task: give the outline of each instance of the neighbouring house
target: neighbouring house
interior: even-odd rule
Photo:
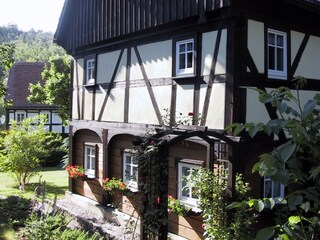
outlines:
[[[12,101],[12,105],[7,107],[6,108],[6,122],[7,128],[10,128],[10,121],[13,120],[19,122],[29,117],[33,117],[42,114],[46,114],[48,120],[45,125],[47,131],[53,132],[57,132],[63,134],[68,133],[69,127],[63,126],[61,119],[58,114],[58,111],[56,106],[49,105],[45,104],[31,103],[26,99],[30,94],[29,88],[29,84],[35,84],[42,81],[41,74],[44,69],[46,64],[42,62],[18,62],[10,69],[9,74],[7,87],[8,87],[6,99]]]
[[[212,169],[219,168],[229,172],[228,183],[233,188],[235,173],[241,172],[253,188],[253,195],[257,197],[270,196],[276,197],[284,194],[285,188],[267,178],[261,179],[259,175],[252,175],[251,170],[260,152],[272,149],[275,139],[261,135],[254,139],[229,137],[222,132],[230,123],[265,122],[278,117],[271,105],[259,103],[257,93],[252,87],[268,91],[280,86],[295,87],[291,80],[297,76],[304,76],[309,82],[300,93],[301,102],[306,102],[320,87],[320,2],[315,0],[272,0],[266,1],[238,0],[66,0],[55,36],[55,42],[74,57],[72,87],[72,119],[70,125],[70,164],[84,166],[87,179],[70,179],[70,191],[105,205],[118,201],[122,203],[120,208],[125,213],[139,212],[139,204],[124,196],[109,196],[102,188],[102,180],[108,177],[122,178],[134,190],[139,191],[140,174],[134,152],[140,148],[136,143],[140,136],[155,128],[161,128],[165,121],[172,122],[182,116],[193,116],[189,126],[180,127],[170,135],[155,135],[155,138],[167,139],[162,158],[168,160],[168,167],[161,173],[166,183],[161,191],[179,199],[187,205],[196,207],[196,199],[190,191],[183,189],[183,178],[192,167],[199,165]],[[202,239],[201,216],[184,217],[168,214],[168,224],[166,231],[187,239]],[[285,140],[285,134],[279,136],[280,140]]]

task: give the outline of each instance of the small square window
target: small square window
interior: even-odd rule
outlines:
[[[268,29],[268,50],[267,48],[268,54],[268,78],[283,79],[287,79],[287,36],[285,32],[282,32],[274,30]]]
[[[86,60],[86,66],[85,73],[86,71],[85,77],[85,81],[86,85],[93,85],[95,82],[95,59],[93,58],[91,58]]]
[[[24,119],[25,121],[25,113],[16,113],[16,121],[19,123],[23,121]]]
[[[264,180],[264,198],[284,198],[284,185],[278,182],[273,181],[270,177],[265,177]]]
[[[182,162],[178,162],[178,199],[182,202],[192,206],[197,206],[198,204],[199,196],[196,195],[194,187],[188,183],[188,179],[193,168],[194,169],[197,165]]]
[[[85,146],[85,159],[84,163],[85,167],[85,174],[89,177],[95,177],[95,173],[96,157],[96,148],[93,146]]]
[[[192,39],[187,39],[189,40],[185,40],[176,42],[176,74],[177,76],[182,75],[193,75],[194,73],[194,40]]]
[[[137,159],[133,153],[131,153],[125,152],[123,155],[123,180],[128,187],[132,189],[138,189],[138,163]]]

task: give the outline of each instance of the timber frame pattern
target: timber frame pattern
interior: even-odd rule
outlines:
[[[108,203],[109,199],[102,193],[101,182],[103,178],[116,176],[120,178],[123,169],[121,155],[124,150],[132,147],[132,142],[148,132],[164,125],[164,108],[168,109],[171,123],[175,122],[181,112],[186,115],[191,112],[193,117],[189,127],[177,129],[171,137],[159,134],[153,137],[167,140],[160,159],[169,159],[168,164],[174,169],[175,158],[193,158],[205,162],[206,167],[213,169],[217,159],[216,148],[221,143],[227,145],[224,160],[228,160],[229,184],[231,195],[234,188],[235,174],[241,172],[253,187],[257,197],[262,195],[263,182],[252,175],[250,170],[259,153],[270,150],[276,144],[272,136],[259,135],[253,140],[244,134],[238,139],[227,135],[223,130],[228,124],[265,121],[279,118],[272,104],[258,105],[257,96],[251,88],[269,91],[280,86],[285,86],[294,91],[296,87],[291,80],[300,75],[306,77],[308,83],[301,91],[304,98],[308,98],[315,92],[320,90],[320,69],[319,65],[320,47],[320,2],[315,0],[164,0],[66,0],[55,36],[55,41],[74,57],[71,102],[72,117],[70,128],[70,159],[72,164],[84,164],[84,145],[96,146],[96,174],[94,179],[87,183],[70,180],[70,191],[88,197],[102,203]],[[287,49],[284,56],[287,60],[285,79],[278,79],[268,75],[268,34],[270,29],[283,33],[286,37],[285,45]],[[188,75],[177,75],[176,57],[177,43],[182,40],[190,40],[194,43],[193,73]],[[86,84],[86,59],[94,60],[96,68],[94,84]],[[184,237],[193,234],[194,239],[201,239],[203,232],[198,221],[196,226],[189,226],[193,232],[185,232]],[[176,191],[172,183],[177,178],[168,175],[168,186],[163,195]],[[286,141],[286,134],[282,131],[279,135],[279,142]],[[174,228],[163,229],[163,236]],[[182,143],[193,147],[176,147]],[[200,120],[195,117],[201,115]]]

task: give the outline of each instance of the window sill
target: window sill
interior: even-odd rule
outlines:
[[[186,74],[184,75],[178,75],[171,78],[174,80],[187,79],[194,78],[197,76],[193,74],[190,75]]]

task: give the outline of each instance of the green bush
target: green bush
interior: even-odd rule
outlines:
[[[96,240],[103,239],[96,234],[91,236],[89,233],[83,230],[66,228],[67,226],[72,219],[66,216],[62,213],[57,213],[45,214],[40,211],[40,209],[33,209],[38,211],[33,212],[25,222],[25,226],[22,231],[23,239],[29,240]]]

